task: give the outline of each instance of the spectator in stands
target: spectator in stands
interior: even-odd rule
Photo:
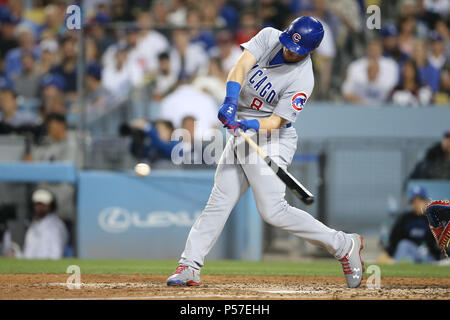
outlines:
[[[236,33],[236,39],[235,44],[239,45],[248,41],[256,35],[260,31],[258,19],[257,15],[254,14],[253,10],[248,9],[243,11],[242,10],[240,17],[239,28]]]
[[[140,34],[140,28],[134,24],[130,24],[125,31],[125,40],[111,46],[107,49],[102,58],[103,65],[106,70],[117,70],[117,66],[118,62],[117,57],[117,51],[122,50],[126,50],[126,58],[125,63],[121,64],[121,69],[124,74],[127,74],[127,78],[131,86],[137,87],[142,84],[144,77],[144,72],[148,71],[147,59],[141,54],[142,50],[138,47]],[[106,79],[109,81],[114,81],[114,79]],[[155,48],[157,45],[155,41]]]
[[[133,21],[135,17],[133,16],[131,11],[129,7],[127,5],[127,1],[125,0],[116,0],[114,1],[113,1],[110,7],[111,16],[111,20],[114,22],[129,22]]]
[[[173,124],[169,121],[165,120],[158,120],[153,125],[142,119],[136,119],[130,124],[134,128],[143,131],[147,135],[148,142],[144,144],[144,150],[136,150],[135,140],[131,145],[132,153],[136,156],[143,155],[150,163],[154,163],[160,160],[170,160],[171,158],[172,151],[179,141],[171,141],[171,137],[174,130]]]
[[[171,4],[167,18],[167,21],[170,26],[179,27],[181,27],[186,26],[186,22],[187,8],[184,0],[172,0]]]
[[[106,14],[101,12],[97,12],[89,25],[88,31],[90,36],[93,38],[97,45],[99,51],[99,55],[103,55],[106,49],[114,43],[114,40],[107,31],[106,25],[111,22],[110,17]]]
[[[325,42],[326,38],[324,38],[321,45],[318,49],[317,54],[312,56],[321,59],[315,59],[315,66],[319,75],[318,79],[321,85],[319,86],[320,90],[316,92],[321,99],[334,99],[338,89],[342,82],[342,76],[345,72],[347,64],[359,57],[364,47],[362,39],[364,39],[365,22],[362,18],[363,16],[360,9],[360,5],[358,0],[351,0],[331,1],[327,0],[328,15],[324,18],[329,30],[325,30],[325,32],[334,35]],[[322,61],[326,63],[321,67]],[[339,63],[333,63],[338,59]]]
[[[92,13],[91,15],[88,14],[89,16],[94,16],[94,20],[96,15],[99,15],[103,23],[106,22],[111,22],[111,5],[107,2],[111,2],[110,1],[100,0],[95,0],[93,1],[89,1],[91,2],[93,7],[95,6],[95,8],[93,8]],[[87,5],[88,7],[89,5],[90,4],[84,3],[85,9]]]
[[[236,44],[233,38],[233,34],[229,31],[224,30],[217,33],[216,37],[217,47],[211,55],[219,58],[221,62],[221,68],[227,75],[236,63],[240,56],[241,56],[242,52],[241,48]]]
[[[63,37],[60,43],[61,53],[61,62],[57,65],[52,68],[50,72],[52,73],[61,75],[64,79],[65,84],[64,88],[65,94],[72,97],[76,96],[77,86],[77,44],[76,40],[71,35],[67,34],[67,35]]]
[[[381,34],[383,46],[383,56],[385,57],[394,59],[397,63],[401,64],[409,57],[400,51],[398,45],[398,33],[396,25],[392,23],[388,23],[381,30]]]
[[[39,39],[40,41],[41,42],[47,40],[51,40],[56,41],[60,39],[55,37],[54,36],[49,30],[46,29],[42,31]]]
[[[86,109],[89,121],[93,117],[97,117],[105,113],[108,109],[108,104],[111,100],[109,99],[110,93],[107,89],[102,86],[101,80],[102,68],[99,63],[92,62],[88,66],[87,70],[86,85]]]
[[[418,163],[411,174],[409,179],[450,179],[450,130],[445,132],[443,137],[441,141],[435,144],[427,150],[426,154],[423,160]]]
[[[449,12],[450,8],[450,4],[449,1],[445,0],[424,0],[424,6],[427,11],[430,12],[441,15],[443,17],[448,17]]]
[[[333,63],[334,58],[336,54],[336,50],[335,43],[330,27],[323,21],[321,21],[325,32],[321,43],[316,50],[316,54],[312,56],[316,64],[316,71],[319,77],[319,83],[317,93],[318,98],[323,99],[328,99],[329,89],[331,78],[331,74]]]
[[[196,126],[195,125],[196,120],[195,117],[188,115],[189,116],[185,116],[182,120],[182,123],[181,128],[186,130],[186,132],[185,141],[188,142],[193,145],[196,138],[195,129]]]
[[[428,37],[431,30],[435,28],[435,23],[440,17],[438,14],[427,11],[424,5],[424,0],[420,0],[414,5],[413,14],[416,20],[416,36],[421,39],[424,39]],[[399,14],[401,15],[401,11]]]
[[[91,37],[87,36],[85,40],[86,42],[86,49],[85,53],[86,61],[87,64],[93,63],[97,63],[99,60],[99,51],[97,46],[97,42]]]
[[[274,0],[262,0],[259,4],[260,16],[262,23],[264,27],[273,27],[279,30],[284,30],[288,23],[286,21],[291,14],[291,12],[287,6],[282,2]]]
[[[139,84],[139,80],[143,78],[142,71],[136,64],[128,63],[129,49],[125,42],[117,45],[114,51],[115,53],[113,64],[107,63],[104,67],[102,73],[102,86],[108,90],[114,97],[122,97],[127,94],[131,87]]]
[[[222,0],[215,0],[216,7],[218,8],[218,14],[225,22],[226,27],[229,28],[234,29],[238,23],[239,21],[239,13],[236,7],[237,7],[235,3],[232,2],[234,1]]]
[[[141,12],[138,16],[137,24],[138,24],[140,31],[140,38],[137,47],[136,60],[139,65],[139,68],[143,69],[143,73],[155,73],[158,69],[158,54],[169,51],[170,47],[169,41],[167,39],[163,34],[153,28],[153,18],[149,12]]]
[[[12,15],[6,12],[0,16],[0,60],[3,60],[7,52],[8,52],[12,49],[17,47],[18,43],[17,39],[15,35],[15,29],[19,21],[12,16]]]
[[[311,0],[309,5],[306,5],[301,13],[302,14],[310,15],[320,20],[322,24],[326,25],[328,30],[325,31],[325,35],[329,31],[330,36],[333,40],[337,38],[337,33],[340,28],[341,24],[337,15],[332,9],[337,12],[340,8],[336,5],[332,6],[327,3],[327,0]],[[291,21],[286,21],[286,23],[290,23]],[[347,8],[347,10],[351,10],[351,8]],[[295,18],[290,18],[292,20]]]
[[[201,5],[200,7],[202,19],[202,23],[203,23],[205,27],[213,29],[214,28],[222,28],[226,26],[227,22],[219,13],[220,6],[219,8],[217,1],[204,1]]]
[[[427,106],[431,103],[433,95],[431,90],[428,86],[424,86],[420,84],[418,71],[415,62],[412,60],[407,60],[403,65],[401,73],[401,79],[399,85],[395,87],[393,91],[390,96],[390,101],[395,104],[414,107],[417,106]]]
[[[125,35],[121,38],[119,38],[117,42],[112,44],[106,49],[101,58],[102,65],[105,69],[112,67],[116,65],[117,59],[116,55],[117,51],[122,50],[126,48],[127,51],[135,47],[137,43],[137,37],[129,36],[129,27],[125,31]],[[136,40],[134,44],[131,41]]]
[[[16,28],[15,33],[19,43],[19,47],[9,50],[6,55],[4,63],[4,73],[10,77],[14,74],[19,74],[22,70],[22,53],[27,52],[31,53],[36,57],[34,58],[39,58],[39,47],[35,43],[33,32],[27,27],[23,25],[18,25]]]
[[[39,108],[39,123],[44,125],[47,114],[55,113],[65,115],[70,112],[77,113],[76,105],[72,105],[68,109],[65,103],[64,94],[60,92],[56,92],[56,93],[45,101],[45,104],[41,104]]]
[[[221,62],[219,58],[212,58],[209,60],[208,73],[205,75],[201,75],[196,77],[192,83],[192,86],[208,94],[215,99],[217,105],[220,105],[223,99],[223,95],[226,90],[226,84],[227,74],[223,72]]]
[[[19,21],[20,25],[24,26],[33,32],[33,36],[36,37],[38,36],[38,31],[39,31],[38,27],[36,23],[30,19],[27,18],[25,14],[25,9],[24,0],[5,0],[7,3],[7,8],[8,12],[12,15],[12,17],[18,21]]]
[[[65,11],[66,7],[62,3],[56,4],[49,4],[45,7],[44,12],[44,23],[38,27],[38,31],[39,35],[44,30],[48,31],[55,37],[62,35],[65,31],[64,23],[65,19]]]
[[[392,90],[398,82],[398,65],[393,59],[382,56],[382,47],[381,42],[377,39],[372,39],[367,46],[367,56],[359,59],[351,63],[348,67],[346,77],[342,87],[342,91],[346,100],[350,102],[364,103],[365,102],[381,102],[386,100]],[[361,86],[365,87],[361,91]]]
[[[204,73],[207,66],[208,58],[207,54],[200,45],[190,42],[188,31],[181,29],[177,29],[172,32],[173,47],[170,51],[171,68],[173,73],[177,75],[179,81],[189,81],[198,74]]]
[[[37,66],[37,70],[40,75],[45,75],[50,72],[50,71],[55,65],[55,61],[57,60],[58,44],[55,39],[47,39],[41,41],[40,45],[41,55],[40,59],[36,62]]]
[[[153,12],[154,20],[155,24],[159,26],[169,25],[168,24],[168,16],[169,12],[168,5],[167,1],[161,0],[155,0],[157,1],[152,1],[152,6],[150,11]]]
[[[80,149],[77,137],[75,132],[67,128],[66,118],[64,115],[57,113],[50,113],[46,115],[45,123],[47,130],[47,134],[40,145],[33,146],[31,154],[26,154],[25,157],[28,161],[41,161],[52,162],[56,161],[73,163],[79,167],[82,162]]]
[[[444,65],[446,61],[445,51],[445,47],[444,43],[443,38],[438,32],[434,31],[430,34],[430,50],[428,56],[428,60],[433,67],[438,70],[441,70]]]
[[[338,21],[338,27],[332,32],[335,36],[336,41],[339,46],[344,43],[348,41],[352,44],[357,44],[353,41],[351,41],[352,36],[362,31],[363,27],[363,21],[361,18],[361,14],[359,5],[357,0],[343,0],[339,1],[327,1],[326,4],[330,11],[330,13],[336,17]],[[331,23],[332,30],[335,24]]]
[[[161,102],[160,118],[162,119],[171,121],[176,128],[180,128],[182,124],[182,119],[187,116],[192,116],[196,118],[196,132],[198,137],[201,137],[211,129],[217,127],[217,119],[218,105],[212,97],[191,85],[184,84],[180,86],[174,91],[165,97]]]
[[[155,101],[159,101],[165,96],[169,93],[175,88],[177,81],[177,75],[173,74],[170,66],[170,55],[166,52],[160,54],[158,58],[159,62],[159,68],[158,72],[154,75],[154,81],[153,98]]]
[[[439,90],[440,76],[440,71],[429,63],[427,55],[426,43],[421,40],[417,40],[415,44],[414,52],[413,54],[413,58],[416,64],[418,69],[419,79],[422,85],[426,85],[430,87],[434,93]]]
[[[29,52],[24,52],[21,57],[22,63],[22,71],[18,74],[14,74],[12,77],[16,94],[23,97],[28,98],[35,98],[38,96],[40,87],[39,86],[42,79],[42,75],[38,71],[35,65],[35,58],[33,54]]]
[[[56,112],[61,114],[65,114],[66,112],[64,105],[64,92],[66,84],[65,80],[63,76],[59,74],[53,74],[49,73],[42,80],[40,85],[41,93],[41,98],[45,113]]]
[[[450,105],[450,62],[446,63],[441,71],[441,75],[440,88],[438,92],[436,93],[435,98],[435,104],[442,105]]]
[[[200,165],[204,163],[203,154],[203,148],[201,138],[196,135],[197,131],[196,118],[190,115],[186,115],[182,120],[181,128],[183,129],[183,135],[181,144],[181,148],[182,152],[181,155],[183,158],[183,164],[187,164],[189,165],[196,164]]]
[[[26,231],[23,252],[24,254],[17,256],[28,259],[59,259],[63,258],[65,249],[69,238],[68,231],[63,221],[56,215],[57,205],[54,195],[46,189],[38,189],[33,192],[31,199],[32,207],[34,218],[31,224]]]
[[[206,29],[202,27],[202,21],[200,11],[197,9],[192,8],[187,11],[186,21],[189,28],[189,34],[191,42],[200,44],[205,51],[209,53],[211,49],[215,47],[216,43],[214,33],[210,29]]]
[[[386,251],[378,259],[378,263],[390,263],[407,261],[417,263],[429,263],[439,259],[441,252],[436,246],[436,242],[430,230],[427,218],[424,212],[427,205],[428,196],[426,190],[419,186],[415,186],[411,191],[409,195],[409,202],[411,205],[411,209],[402,214],[397,220],[391,230],[389,241]]]
[[[447,26],[447,23],[445,19],[439,18],[435,23],[434,28],[435,32],[441,37],[444,43],[447,60],[448,60],[450,53],[450,33],[449,26]]]
[[[412,56],[414,48],[414,44],[416,39],[415,32],[416,34],[416,20],[414,16],[405,16],[400,19],[399,26],[399,31],[398,42],[399,50],[404,54],[410,57]]]
[[[0,125],[1,127],[0,132],[5,133],[10,133],[14,129],[26,125],[31,125],[36,123],[36,120],[31,113],[24,111],[20,110],[17,102],[16,95],[14,89],[13,84],[6,76],[0,76],[0,104],[1,118]]]
[[[353,82],[346,81],[343,86],[343,93],[347,101],[358,104],[373,104],[383,102],[388,94],[383,84],[383,80],[380,76],[380,68],[378,60],[374,59],[370,59],[368,62],[365,73],[357,77],[353,78]]]

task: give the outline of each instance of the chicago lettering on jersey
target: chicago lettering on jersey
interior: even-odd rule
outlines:
[[[249,79],[249,81],[252,86],[262,99],[263,98],[267,103],[271,104],[274,98],[275,98],[276,94],[275,90],[272,89],[272,84],[268,79],[268,78],[261,69],[257,69]]]

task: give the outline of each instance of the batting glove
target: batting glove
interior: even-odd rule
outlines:
[[[234,121],[238,103],[238,100],[233,98],[227,97],[224,102],[218,113],[218,118],[222,123],[225,126],[231,122]]]
[[[259,130],[260,126],[260,124],[258,120],[256,119],[247,120],[243,119],[245,120],[239,120],[230,122],[226,127],[234,131],[234,132],[239,128],[240,128],[245,132],[250,129],[257,131]]]

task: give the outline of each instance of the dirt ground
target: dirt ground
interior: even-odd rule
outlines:
[[[165,283],[166,275],[81,275],[81,289],[69,289],[66,284],[69,274],[1,274],[0,279],[0,299],[157,299],[161,300],[174,299],[200,299],[204,300],[221,299],[317,299],[450,299],[450,278],[381,278],[381,289],[367,289],[364,278],[361,288],[353,289],[346,288],[344,277],[313,277],[291,276],[202,276],[202,285],[198,287],[167,287]]]

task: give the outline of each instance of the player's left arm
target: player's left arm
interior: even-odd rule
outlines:
[[[273,113],[270,117],[264,118],[253,119],[245,120],[247,119],[242,120],[238,120],[231,123],[229,128],[235,130],[240,127],[244,132],[247,130],[251,129],[256,131],[261,130],[267,130],[268,134],[273,130],[281,128],[287,121],[287,120],[283,118],[278,115]]]
[[[270,133],[271,130],[278,129],[282,127],[287,121],[287,120],[273,113],[270,117],[264,118],[256,119],[259,123],[259,129],[267,130]]]

